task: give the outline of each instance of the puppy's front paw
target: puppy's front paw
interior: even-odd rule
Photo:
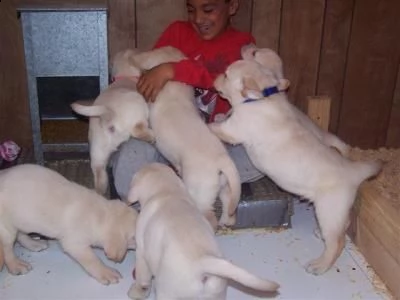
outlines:
[[[122,276],[117,270],[111,268],[105,267],[104,267],[96,274],[92,274],[94,278],[100,282],[101,283],[105,285],[115,284],[118,283]]]
[[[318,258],[318,259],[313,260],[307,264],[305,268],[307,272],[312,274],[315,275],[320,275],[326,272],[330,267],[330,265],[325,262],[322,258]]]
[[[23,246],[29,250],[35,252],[39,252],[44,250],[48,248],[48,241],[44,240],[37,240],[31,239],[27,245],[26,242]]]
[[[13,274],[14,275],[22,275],[28,273],[31,269],[32,271],[32,266],[28,263],[22,260],[16,259],[15,259],[10,262],[6,262],[6,265],[8,269],[9,273]]]
[[[128,297],[131,297],[129,298],[139,300],[142,299],[146,299],[150,294],[150,287],[146,286],[146,287],[141,286],[135,282],[136,283],[132,284],[128,292]]]

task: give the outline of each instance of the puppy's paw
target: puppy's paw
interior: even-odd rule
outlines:
[[[146,299],[150,294],[150,287],[146,286],[147,287],[141,286],[135,282],[136,283],[132,284],[128,292],[128,296],[129,298],[138,300],[141,299]]]
[[[117,270],[111,268],[105,267],[104,267],[96,274],[92,274],[95,279],[101,283],[105,285],[115,284],[118,283],[122,276]]]
[[[305,268],[307,272],[312,274],[315,275],[320,275],[326,272],[330,267],[330,265],[326,263],[323,259],[319,258],[314,260],[313,260],[307,264]]]
[[[28,273],[31,269],[32,271],[32,266],[28,263],[22,260],[16,259],[15,259],[10,262],[6,262],[6,265],[8,269],[9,273],[13,274],[14,275],[22,275]]]
[[[48,242],[49,241],[43,240],[37,240],[31,239],[29,242],[29,244],[25,243],[23,246],[29,250],[35,252],[39,252],[44,250],[48,248],[49,247]]]

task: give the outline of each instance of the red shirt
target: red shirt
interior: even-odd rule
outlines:
[[[182,82],[204,90],[213,90],[201,92],[207,97],[203,97],[202,102],[206,101],[214,100],[215,102],[210,113],[209,121],[213,120],[215,115],[221,113],[226,114],[230,108],[229,102],[221,98],[215,92],[213,88],[213,82],[218,75],[224,72],[227,67],[233,62],[241,58],[240,51],[242,46],[251,43],[255,43],[255,40],[250,33],[241,32],[231,27],[214,39],[210,40],[205,40],[201,39],[189,21],[176,21],[169,25],[156,43],[154,48],[159,48],[165,46],[172,46],[183,52],[188,59],[174,64],[175,75],[174,80]],[[205,106],[209,103],[203,103]]]

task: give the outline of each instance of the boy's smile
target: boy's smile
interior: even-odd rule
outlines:
[[[238,0],[186,0],[187,6],[188,18],[201,38],[205,40],[210,40],[216,37],[226,30],[229,24],[230,17],[235,14],[238,7]]]

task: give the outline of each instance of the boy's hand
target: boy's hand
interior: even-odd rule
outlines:
[[[151,69],[142,75],[139,79],[137,85],[137,89],[139,93],[141,93],[148,102],[154,102],[158,94],[164,86],[169,80],[173,79],[174,75],[174,69],[172,63],[164,63]]]

